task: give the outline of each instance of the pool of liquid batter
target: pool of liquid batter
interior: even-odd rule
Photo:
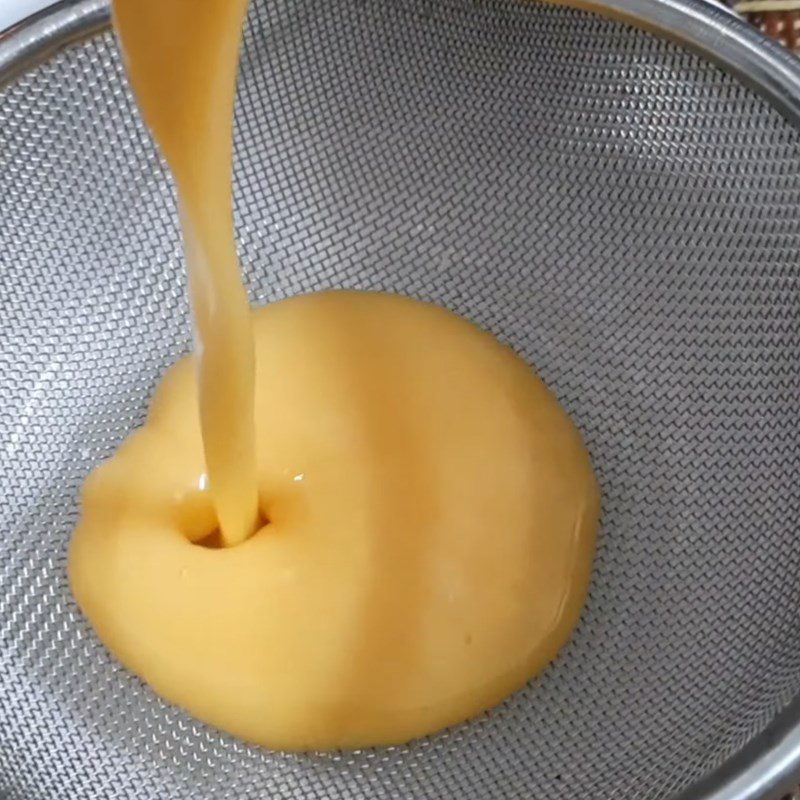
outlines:
[[[82,495],[82,515],[69,549],[69,575],[74,596],[98,635],[115,656],[162,696],[199,718],[246,740],[279,749],[315,750],[401,743],[464,720],[495,704],[545,668],[568,638],[582,607],[590,575],[600,498],[588,456],[577,429],[533,370],[491,335],[446,310],[407,297],[340,290],[296,297],[250,311],[234,248],[230,188],[231,122],[239,37],[246,4],[240,0],[114,0],[114,17],[138,102],[166,157],[178,186],[197,347],[168,371],[157,390],[146,423],[88,477]]]

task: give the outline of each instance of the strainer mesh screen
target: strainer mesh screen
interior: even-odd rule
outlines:
[[[255,303],[332,285],[398,291],[440,302],[490,329],[534,362],[584,432],[604,490],[603,521],[587,611],[570,646],[540,680],[473,723],[403,748],[324,756],[288,756],[246,746],[169,707],[107,655],[75,608],[65,578],[65,547],[77,517],[76,496],[83,477],[141,421],[158,375],[189,346],[190,332],[172,189],[132,105],[111,34],[77,45],[23,76],[0,95],[0,797],[10,800],[228,800],[283,798],[288,800],[662,798],[696,780],[749,740],[800,688],[800,290],[800,136],[757,96],[700,59],[647,35],[582,13],[509,1],[265,0],[253,4],[246,33],[236,123],[236,218],[247,283]]]

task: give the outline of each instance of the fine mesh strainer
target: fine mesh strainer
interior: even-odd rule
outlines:
[[[789,784],[800,760],[800,560],[800,132],[800,66],[741,22],[692,0],[613,0],[603,8],[682,40],[749,78],[751,88],[678,45],[583,11],[498,0],[254,0],[246,28],[236,115],[236,222],[246,282],[255,303],[331,285],[397,291],[440,302],[490,329],[534,363],[583,431],[603,487],[603,517],[593,581],[585,613],[571,643],[544,676],[480,719],[405,747],[318,756],[284,755],[245,745],[170,707],[107,655],[79,613],[68,591],[64,559],[82,479],[143,419],[149,395],[166,365],[188,350],[190,331],[173,189],[132,103],[103,2],[73,0],[0,40],[0,228],[0,796],[5,800],[395,800],[550,800],[565,798],[768,798]]]

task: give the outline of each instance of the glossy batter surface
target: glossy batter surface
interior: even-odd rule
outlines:
[[[565,642],[579,614],[589,580],[599,499],[589,460],[577,430],[535,373],[506,347],[459,317],[436,307],[400,297],[368,293],[336,292],[297,297],[255,311],[255,444],[260,512],[269,523],[237,547],[219,548],[216,514],[207,486],[193,362],[187,358],[171,368],[155,396],[147,423],[86,480],[82,517],[69,552],[69,572],[75,596],[106,646],[164,697],[237,736],[275,748],[323,749],[397,743],[440,729],[490,707],[542,669]]]

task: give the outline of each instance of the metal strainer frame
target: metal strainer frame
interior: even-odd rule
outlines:
[[[670,38],[712,60],[732,72],[776,106],[793,125],[800,126],[800,62],[751,27],[720,8],[699,0],[569,0],[568,4],[615,18]],[[753,800],[774,796],[789,789],[800,773],[800,700],[799,696],[759,735],[717,771],[682,795],[683,800]],[[31,18],[0,37],[0,86],[72,41],[105,29],[109,24],[109,9],[106,0],[63,0],[54,7]]]

